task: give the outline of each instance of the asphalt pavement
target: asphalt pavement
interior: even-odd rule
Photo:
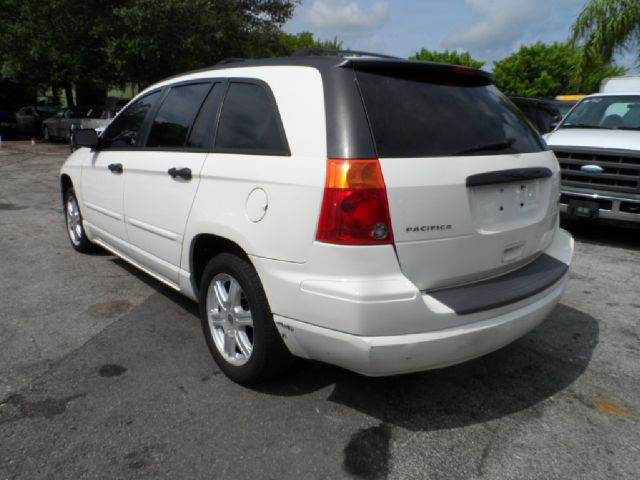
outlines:
[[[133,478],[218,479],[640,479],[640,231],[573,223],[566,225],[576,238],[576,251],[568,290],[548,320],[530,334],[493,354],[454,367],[417,374],[372,379],[321,363],[299,361],[286,377],[260,388],[247,389],[228,381],[211,360],[202,335],[195,304],[105,252],[88,255],[77,254],[66,239],[57,174],[69,148],[62,144],[3,142],[0,155],[0,479],[128,479]]]

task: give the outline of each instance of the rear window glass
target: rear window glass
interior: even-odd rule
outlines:
[[[274,155],[289,155],[289,150],[285,138],[279,115],[265,88],[260,85],[249,83],[235,82],[230,84],[223,106],[215,142],[215,151],[220,152]]]
[[[544,147],[539,135],[529,126],[521,112],[494,86],[481,79],[460,75],[426,72],[417,74],[413,72],[406,75],[396,72],[359,70],[357,75],[379,157],[433,157],[467,155],[484,155],[514,153],[528,153],[542,151]]]

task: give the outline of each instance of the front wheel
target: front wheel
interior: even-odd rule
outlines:
[[[220,369],[232,380],[240,384],[249,385],[273,378],[285,372],[292,362],[293,358],[284,344],[273,321],[273,317],[263,288],[257,273],[251,264],[245,259],[231,253],[223,253],[214,257],[208,264],[203,274],[199,296],[202,327],[210,352]]]
[[[73,248],[77,251],[83,253],[87,253],[93,249],[93,245],[87,236],[82,221],[82,216],[73,187],[66,190],[64,197],[64,203],[65,217],[68,237]]]

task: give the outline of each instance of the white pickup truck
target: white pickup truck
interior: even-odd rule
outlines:
[[[554,131],[545,136],[547,143],[555,153],[561,168],[561,211],[564,215],[594,220],[602,220],[631,225],[640,225],[640,77],[616,77],[602,81],[600,93],[587,96],[575,106]]]

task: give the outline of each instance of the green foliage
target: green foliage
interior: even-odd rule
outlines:
[[[581,79],[577,79],[576,73],[580,55],[580,49],[565,43],[546,44],[539,42],[532,45],[521,47],[519,51],[502,60],[495,63],[493,72],[499,86],[506,94],[515,95],[546,97],[553,97],[558,94],[591,93],[598,90],[600,81],[606,77],[622,75],[626,72],[624,68],[607,64],[602,64],[591,67],[588,73]]]
[[[4,0],[0,14],[0,54],[3,75],[34,87],[66,86],[70,92],[70,85],[93,81],[124,83],[129,82],[145,85],[176,73],[214,64],[223,58],[265,56],[281,50],[281,26],[292,14],[299,0],[116,0],[108,2],[101,0],[46,0]]]
[[[409,58],[410,60],[431,61],[466,66],[478,69],[484,67],[484,62],[475,59],[467,52],[461,52],[445,50],[444,52],[436,52],[423,48],[418,52]]]
[[[577,74],[579,78],[585,78],[593,66],[610,62],[616,50],[639,45],[640,37],[640,0],[590,0],[573,25],[571,41],[575,45],[582,44],[577,66]],[[640,52],[637,60],[640,64]]]
[[[113,10],[113,21],[104,27],[103,33],[106,38],[105,53],[118,75],[123,81],[130,80],[142,85],[148,84],[167,76],[188,70],[212,65],[225,58],[269,56],[280,49],[280,26],[292,15],[295,1],[291,0],[248,0],[226,1],[196,0],[129,0],[122,6]]]
[[[17,80],[35,89],[44,89],[50,86],[65,86],[69,91],[71,82],[86,81],[109,78],[109,70],[100,52],[101,41],[95,34],[95,19],[109,14],[112,4],[98,0],[89,0],[78,2],[60,0],[43,2],[34,0],[4,0],[0,16],[0,54],[3,76]]]
[[[300,49],[306,49],[317,48],[337,50],[343,49],[343,42],[336,37],[332,40],[316,40],[311,32],[303,32],[294,35],[285,33],[281,33],[282,55],[289,55]]]

